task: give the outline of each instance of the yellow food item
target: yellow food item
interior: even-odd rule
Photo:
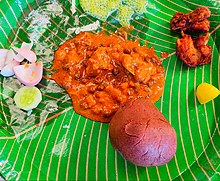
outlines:
[[[202,104],[204,104],[216,98],[220,93],[220,92],[217,88],[210,84],[207,83],[204,83],[200,84],[197,88],[196,95],[198,99],[198,101]]]
[[[79,1],[81,6],[84,11],[85,12],[103,21],[107,21],[106,20],[113,12],[117,11],[117,14],[115,18],[119,21],[122,26],[128,25],[129,24],[129,20],[132,18],[132,14],[136,13],[141,14],[145,12],[146,12],[146,6],[148,5],[148,1],[146,0],[99,0],[92,0],[94,1],[88,0],[81,0]]]

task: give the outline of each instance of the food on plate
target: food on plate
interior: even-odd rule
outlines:
[[[25,59],[29,61],[30,62],[35,62],[36,60],[36,55],[31,49],[33,45],[33,42],[29,43],[23,42],[20,48],[14,47],[13,45],[12,49],[0,49],[0,67],[1,75],[3,75],[5,77],[9,77],[14,75],[14,67],[19,66],[21,61],[22,62]]]
[[[41,81],[43,73],[43,63],[41,62],[36,62],[32,63],[26,63],[22,65],[17,66],[13,68],[15,74],[17,79],[22,83],[25,85],[29,86],[33,86],[38,84]]]
[[[9,77],[14,75],[13,68],[15,66],[19,65],[19,62],[16,62],[13,58],[15,55],[13,51],[13,50],[4,49],[0,49],[0,72],[1,70],[0,74],[4,76],[5,77]]]
[[[210,63],[212,59],[211,54],[211,47],[206,45],[209,39],[209,33],[208,33],[210,26],[210,22],[206,19],[211,16],[210,15],[210,10],[206,7],[201,7],[187,14],[184,14],[180,12],[176,13],[171,20],[170,25],[171,23],[171,28],[172,30],[180,32],[182,36],[182,38],[177,39],[176,44],[176,51],[177,55],[184,63],[190,67],[195,67],[199,65],[202,65]],[[192,36],[185,33],[195,33],[193,32],[200,33],[206,33],[206,35]]]
[[[13,45],[12,49],[0,49],[0,74],[4,76],[5,77],[9,77],[14,75],[14,73],[16,77],[22,84],[26,85],[18,90],[15,95],[14,99],[17,106],[22,109],[28,111],[28,115],[30,114],[32,109],[36,107],[42,99],[42,97],[41,93],[39,89],[35,87],[31,87],[29,86],[33,86],[37,84],[41,81],[43,73],[43,66],[42,62],[36,62],[36,55],[31,49],[33,45],[33,42],[29,43],[23,42],[20,48],[14,47]],[[26,60],[30,62],[31,63],[19,64],[24,60]]]
[[[153,103],[142,98],[134,100],[130,100],[120,107],[113,117],[109,125],[109,130],[110,140],[114,148],[127,160],[137,165],[142,166],[158,166],[166,163],[170,161],[176,152],[177,143],[176,132],[158,109],[154,105]]]
[[[36,55],[32,50],[31,50],[24,48],[19,48],[13,47],[14,50],[21,56],[30,62],[36,62],[36,58],[37,60]],[[21,60],[22,62],[22,59]]]
[[[167,52],[161,52],[161,57],[162,59],[166,59],[169,55],[169,53]]]
[[[141,14],[145,12],[146,10],[147,1],[145,0],[113,0],[115,1],[109,0],[92,0],[94,1],[88,0],[81,0],[79,1],[81,6],[84,11],[85,12],[95,17],[101,19],[99,20],[105,21],[113,12],[117,11],[116,17],[115,17],[118,21],[119,19],[120,24],[124,26],[128,24],[130,19],[132,18],[132,14],[137,13]]]
[[[14,58],[16,55],[12,49],[9,49],[7,52],[5,59],[5,64],[3,65],[6,65],[10,63],[10,62],[14,60]],[[6,50],[7,50],[7,49],[6,48]]]
[[[177,39],[176,44],[176,51],[177,55],[184,63],[190,67],[195,67],[199,65],[202,65],[210,63],[212,59],[211,54],[211,47],[206,45],[206,43],[209,38],[208,39],[208,34],[205,36],[198,36],[198,37],[193,39],[190,35],[184,34],[182,31],[182,34],[183,38]]]
[[[109,36],[101,32],[96,34],[94,34],[87,32],[82,32],[70,40],[69,40],[59,47],[55,53],[53,67],[55,71],[52,76],[56,83],[65,89],[72,99],[73,107],[76,112],[86,117],[96,121],[109,122],[122,103],[130,99],[136,99],[142,97],[153,102],[157,101],[162,95],[164,84],[164,69],[161,64],[161,62],[155,53],[153,48],[149,48],[145,46],[140,46],[138,42],[134,42],[113,34]]]
[[[220,92],[217,88],[210,84],[203,82],[205,83],[200,84],[197,88],[196,93],[197,98],[200,103],[200,104],[204,104],[216,98],[220,93]]]
[[[0,71],[1,71],[5,64],[5,62],[8,51],[7,49],[0,49]]]
[[[5,77],[10,77],[14,75],[14,71],[13,68],[19,65],[20,65],[20,63],[13,59],[13,60],[8,63],[9,64],[3,65],[5,66],[1,69],[1,73],[0,74],[4,76]]]
[[[176,13],[171,20],[170,25],[171,23],[171,28],[174,32],[175,31],[181,32],[182,31],[190,33],[194,32],[205,33],[209,32],[210,26],[210,22],[206,19],[210,17],[211,13],[208,7],[199,7],[193,11],[186,14],[179,12]]]
[[[30,51],[33,45],[33,44],[32,40],[30,43],[22,42],[22,44],[20,48],[18,49],[17,47],[18,51],[23,52],[21,53],[25,56],[23,56],[17,52],[17,53],[14,57],[14,59],[18,61],[18,62],[22,62],[25,58],[26,56],[27,58],[26,57],[27,61],[29,58],[30,62],[34,62],[34,58],[36,61],[36,55],[33,55],[33,52],[31,51],[32,56],[28,55],[27,55]]]
[[[21,109],[28,111],[33,109],[36,108],[41,101],[42,99],[42,95],[40,91],[37,87],[33,87],[23,86],[17,91],[14,97],[15,104]]]
[[[0,49],[0,59],[4,58],[4,60],[7,55],[8,51],[7,49]]]

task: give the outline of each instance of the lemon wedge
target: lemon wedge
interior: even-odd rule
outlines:
[[[203,84],[200,84],[197,88],[196,94],[197,98],[200,103],[200,104],[204,104],[216,98],[220,93],[220,92],[217,88],[210,84],[206,83],[201,83]]]

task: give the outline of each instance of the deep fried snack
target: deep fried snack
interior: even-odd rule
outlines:
[[[183,37],[184,38],[177,39],[176,45],[177,49],[177,55],[184,63],[190,67],[196,67],[197,65],[201,65],[208,64],[211,60],[211,47],[206,45],[207,42],[209,38],[209,36],[207,32],[206,36],[198,36],[197,38],[191,39],[193,38],[189,35],[183,33],[183,32],[181,33]]]
[[[171,29],[174,31],[181,32],[181,31],[190,33],[193,32],[202,33],[206,33],[209,31],[210,27],[210,22],[206,19],[209,18],[211,14],[210,10],[206,7],[200,7],[189,13],[185,14],[181,12],[177,12],[173,17],[171,20],[170,25],[171,23]]]

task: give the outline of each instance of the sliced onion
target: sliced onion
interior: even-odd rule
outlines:
[[[5,58],[1,57],[3,58],[0,58],[0,70],[2,70],[2,69],[5,65]]]
[[[23,42],[21,46],[21,49],[26,49],[31,50],[31,49],[33,46],[33,41],[32,41],[29,43]]]
[[[8,51],[6,56],[5,65],[9,64],[13,59],[14,61],[15,54],[13,50],[11,49],[9,50]]]
[[[9,50],[7,49],[0,49],[0,60],[2,58],[6,58],[7,54]]]
[[[43,73],[43,66],[42,62],[33,62],[35,63],[21,65],[14,67],[14,71],[16,76],[19,81],[25,85],[29,86],[33,86],[37,84],[41,81]]]
[[[33,51],[32,51],[28,49],[19,48],[13,47],[13,48],[18,54],[22,56],[30,62],[36,62],[36,58],[37,60],[36,55]]]
[[[33,45],[33,41],[30,42],[32,43],[29,43],[23,42],[20,49],[22,49],[31,50],[31,49]],[[14,59],[20,62],[24,60],[24,56],[23,56],[18,53],[19,54],[15,55]]]
[[[5,77],[9,77],[14,75],[14,67],[18,66],[21,64],[15,60],[13,60],[11,61],[1,69],[1,75],[3,75]]]
[[[21,62],[25,59],[24,58],[22,55],[18,54],[14,56],[14,59],[19,62]]]
[[[3,57],[0,57],[0,70],[2,70],[2,69],[5,65],[6,55],[5,57],[1,56]]]
[[[5,62],[8,51],[7,49],[0,49],[0,70],[3,70],[1,69],[5,66]]]

